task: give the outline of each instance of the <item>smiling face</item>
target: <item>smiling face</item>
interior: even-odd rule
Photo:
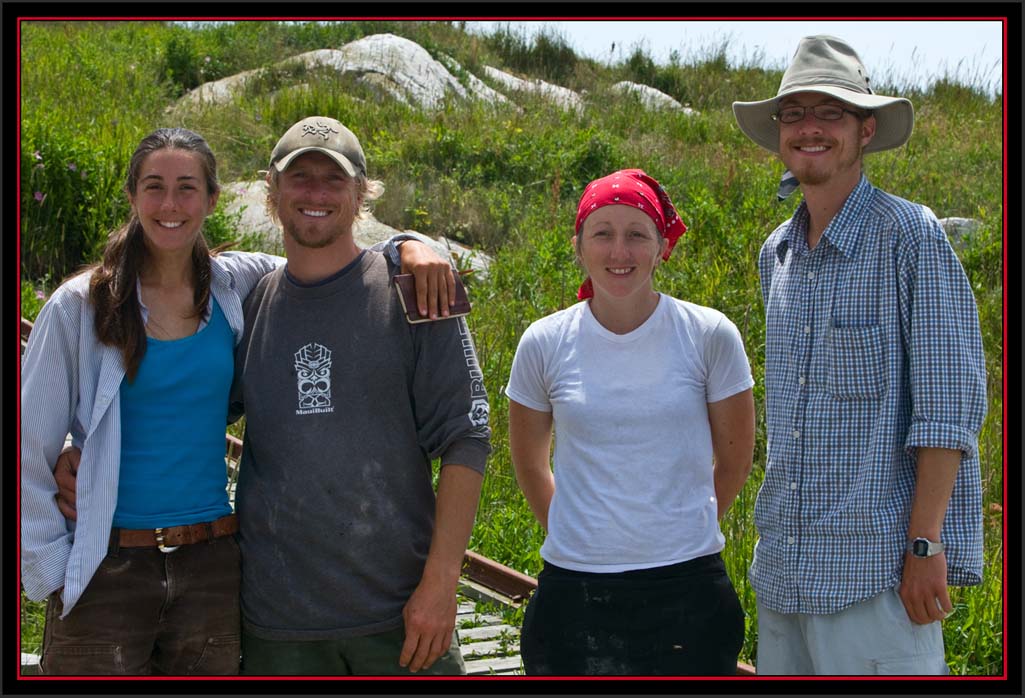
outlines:
[[[654,222],[647,214],[632,206],[624,205],[608,205],[597,209],[584,220],[580,233],[573,240],[581,263],[591,279],[597,297],[629,298],[652,292],[652,275],[667,242],[659,233]]]
[[[875,117],[862,119],[846,111],[841,119],[833,121],[823,120],[806,111],[804,118],[794,123],[779,123],[780,159],[803,186],[824,186],[850,189],[855,186],[860,176],[863,147],[871,141],[875,131]],[[828,104],[853,110],[855,107],[821,93],[803,92],[788,96],[779,102],[780,109],[793,106],[807,107]]]
[[[286,236],[302,247],[313,248],[326,247],[345,235],[349,235],[361,202],[357,180],[345,173],[333,159],[319,152],[307,152],[294,160],[285,171],[277,175],[276,212]]]
[[[201,158],[197,153],[184,150],[164,148],[156,150],[145,157],[139,170],[134,193],[129,193],[129,201],[143,228],[146,246],[151,252],[162,253],[191,251],[206,216],[215,208],[218,192],[209,192]]]

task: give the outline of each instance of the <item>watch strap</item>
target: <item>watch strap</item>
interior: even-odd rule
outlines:
[[[914,557],[925,558],[935,556],[945,550],[945,545],[941,542],[932,541],[926,538],[920,537],[912,540],[908,546],[908,550]]]

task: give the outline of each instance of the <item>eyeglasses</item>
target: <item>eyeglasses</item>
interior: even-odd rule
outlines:
[[[866,114],[831,104],[821,104],[807,107],[799,106],[790,106],[781,109],[770,117],[776,121],[787,124],[795,123],[804,119],[808,110],[817,118],[825,121],[836,121],[842,119],[846,112],[864,118]]]

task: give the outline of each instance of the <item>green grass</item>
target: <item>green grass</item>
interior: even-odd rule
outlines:
[[[576,203],[585,182],[622,167],[641,167],[660,180],[671,194],[689,230],[655,280],[661,291],[724,311],[741,330],[752,368],[758,412],[755,471],[723,523],[726,565],[749,618],[742,659],[750,662],[757,645],[754,597],[745,575],[756,537],[751,517],[765,456],[763,376],[764,319],[755,266],[764,236],[793,211],[797,198],[781,204],[774,200],[781,164],[742,136],[732,116],[731,101],[759,99],[776,91],[781,73],[752,64],[730,68],[724,46],[711,46],[694,62],[657,65],[640,50],[613,67],[567,55],[562,37],[503,34],[481,37],[462,34],[455,22],[238,23],[189,28],[157,22],[24,23],[22,33],[22,297],[25,316],[35,318],[40,298],[77,265],[94,259],[107,234],[128,211],[119,191],[130,152],[141,137],[157,126],[184,125],[206,135],[218,157],[222,182],[257,178],[280,132],[313,112],[333,115],[356,130],[364,147],[372,175],[387,185],[375,215],[396,228],[450,236],[484,249],[495,258],[488,278],[469,281],[475,312],[469,317],[492,405],[493,447],[471,548],[520,571],[537,575],[543,534],[517,487],[508,456],[506,383],[518,338],[530,322],[573,303],[580,278],[569,244]],[[952,592],[958,610],[944,625],[948,662],[957,674],[998,674],[1003,670],[1001,517],[1003,478],[1002,104],[977,87],[945,79],[908,91],[893,77],[877,82],[879,93],[901,92],[916,106],[915,134],[905,148],[868,156],[865,169],[875,185],[931,207],[938,216],[975,217],[983,226],[955,246],[977,298],[989,377],[989,411],[979,439],[987,514],[985,575],[982,586]],[[519,98],[521,108],[451,103],[431,114],[385,99],[347,77],[314,71],[269,74],[228,106],[182,112],[165,112],[186,88],[317,48],[337,47],[358,37],[385,31],[408,37],[435,55],[446,53],[478,77],[484,64],[590,91],[582,114],[566,113],[539,99]],[[612,94],[608,86],[623,79],[646,81],[699,111],[692,117],[647,112],[631,97]],[[215,242],[242,236],[220,212],[206,226]],[[23,648],[38,642],[38,605],[23,620]],[[300,78],[314,87],[305,91],[282,89]],[[869,66],[886,77],[887,66]]]

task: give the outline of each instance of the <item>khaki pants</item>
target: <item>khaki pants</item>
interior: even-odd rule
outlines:
[[[834,614],[779,614],[758,603],[758,629],[757,674],[762,675],[944,675],[950,672],[945,662],[941,622],[934,622],[923,626],[911,622],[896,589],[892,589]]]

